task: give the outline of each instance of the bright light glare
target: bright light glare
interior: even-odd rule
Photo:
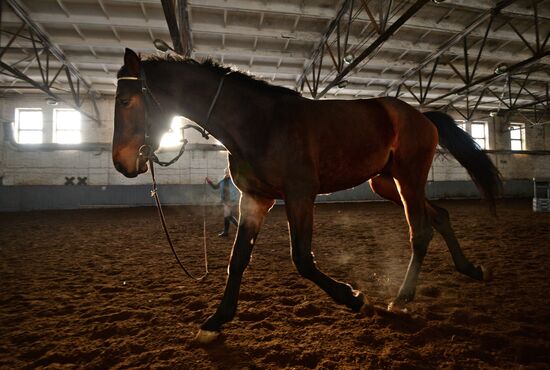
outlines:
[[[33,111],[32,110],[28,111],[21,110],[19,113],[19,130],[42,130],[43,126],[42,117],[42,112],[37,110]]]
[[[484,124],[476,124],[474,122],[471,126],[472,137],[477,138],[484,138],[485,134],[485,129]]]
[[[478,144],[481,149],[485,149],[485,139],[481,138],[474,138],[474,141]]]
[[[42,131],[43,127],[42,115],[42,111],[38,110],[34,110],[16,109],[16,141],[21,144],[39,144],[43,142],[43,135]]]
[[[516,140],[521,140],[521,128],[517,126],[516,126],[511,130],[510,131],[510,135],[511,139]]]
[[[42,143],[43,139],[42,135],[42,131],[32,131],[28,130],[30,131],[20,131],[19,134],[19,138],[18,142],[21,144],[38,144]]]
[[[511,143],[511,150],[517,151],[521,151],[522,149],[522,144],[520,140],[512,140]]]
[[[181,145],[183,138],[181,127],[182,128],[184,124],[184,118],[180,116],[175,116],[172,120],[169,131],[162,136],[160,144],[160,149],[172,149]]]
[[[78,144],[82,142],[81,133],[81,113],[75,110],[61,109],[57,109],[54,111],[55,123],[55,127],[54,142],[62,144]]]

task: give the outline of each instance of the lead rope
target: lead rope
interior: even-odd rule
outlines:
[[[187,142],[185,138],[177,156],[171,160],[166,162],[161,162],[147,143],[147,132],[145,144],[140,147],[136,159],[136,168],[139,168],[139,162],[141,157],[146,157],[149,164],[152,178],[153,188],[151,195],[155,200],[159,216],[166,238],[174,256],[181,268],[188,277],[196,281],[202,281],[209,274],[206,235],[206,206],[205,202],[206,196],[206,188],[203,194],[203,201],[204,205],[203,212],[203,240],[205,273],[199,277],[193,276],[184,266],[177,254],[173,245],[166,223],[160,200],[158,194],[158,190],[154,170],[154,161],[160,165],[165,167],[174,163],[183,155]],[[140,78],[131,76],[125,77],[119,77],[118,80],[132,80],[137,81],[141,80],[142,88],[142,92],[146,101],[149,96],[160,110],[160,104],[148,88],[146,81],[144,69],[140,69]],[[225,78],[230,72],[226,72],[221,78],[213,99],[207,112],[205,124],[207,124],[222,90],[223,85]],[[207,131],[194,125],[186,125],[181,129],[193,128],[200,132],[204,138],[208,139],[209,136]]]
[[[153,156],[151,156],[151,150],[149,146],[143,145],[139,150],[140,156],[147,156],[148,161],[152,178],[152,182],[153,188],[151,192],[151,197],[153,197],[156,204],[159,217],[167,240],[172,252],[180,267],[188,277],[198,282],[204,280],[209,273],[208,266],[208,260],[206,236],[206,205],[204,205],[203,212],[204,219],[203,220],[203,238],[204,260],[204,266],[205,272],[201,277],[196,277],[187,270],[181,261],[175,249],[168,230],[161,204],[158,194],[158,190],[155,176],[154,167]],[[205,200],[205,195],[203,195],[203,200]]]

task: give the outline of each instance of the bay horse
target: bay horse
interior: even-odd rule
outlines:
[[[212,341],[219,335],[222,325],[232,320],[236,312],[241,280],[265,217],[278,198],[284,200],[289,228],[292,260],[301,276],[314,282],[336,302],[358,312],[369,304],[363,294],[349,285],[331,278],[318,268],[311,252],[314,202],[317,194],[329,193],[353,187],[368,180],[373,191],[382,197],[403,206],[409,227],[412,255],[402,284],[395,299],[388,306],[389,311],[401,309],[414,298],[419,273],[434,229],[443,236],[458,271],[476,280],[488,279],[487,271],[472,264],[464,255],[452,229],[447,211],[426,199],[425,188],[429,171],[438,143],[449,151],[467,170],[480,191],[489,202],[493,210],[501,185],[499,172],[489,158],[449,115],[435,111],[422,113],[399,99],[387,97],[361,100],[311,100],[290,89],[270,85],[245,74],[218,65],[208,60],[202,63],[176,56],[152,57],[142,61],[134,51],[125,49],[124,64],[118,72],[112,153],[113,163],[117,170],[129,178],[148,171],[147,160],[139,155],[140,147],[147,143],[154,150],[158,148],[161,135],[168,130],[171,118],[176,115],[187,117],[212,134],[227,148],[231,177],[241,193],[239,224],[230,259],[225,290],[219,307],[201,326],[197,340],[204,343]]]

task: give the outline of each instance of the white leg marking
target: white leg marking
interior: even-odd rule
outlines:
[[[220,333],[215,331],[209,331],[200,329],[195,339],[196,341],[203,344],[207,344],[212,342],[217,339]]]

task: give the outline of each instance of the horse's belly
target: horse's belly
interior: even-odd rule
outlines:
[[[367,153],[359,153],[355,155],[349,155],[345,156],[339,155],[327,156],[326,160],[321,160],[319,168],[320,194],[324,194],[347,189],[357,186],[377,175],[383,170],[389,160],[389,148],[385,150]]]
[[[319,192],[319,194],[325,194],[348,189],[359,185],[370,179],[378,174],[376,171],[371,173],[367,173],[359,176],[348,176],[342,175],[335,179],[331,178],[331,179],[321,177]]]

